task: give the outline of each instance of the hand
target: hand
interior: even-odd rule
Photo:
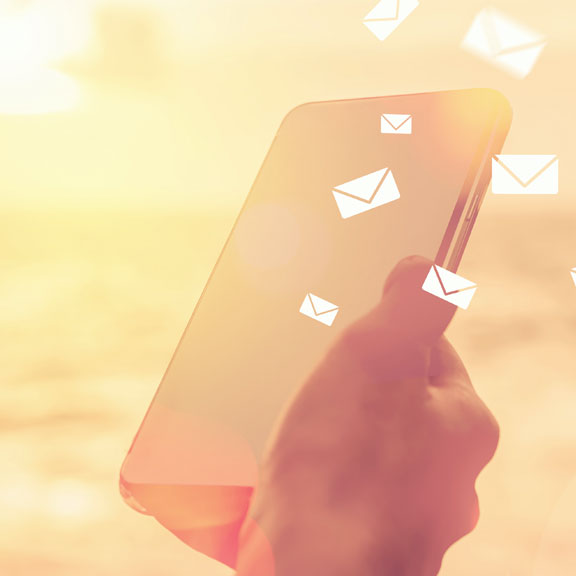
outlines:
[[[422,291],[421,287],[432,263],[417,256],[401,262],[390,275],[380,304],[344,334],[300,391],[282,419],[265,458],[250,514],[243,528],[237,576],[351,576],[433,576],[439,571],[443,555],[449,546],[473,529],[479,516],[475,485],[476,477],[493,456],[498,440],[498,427],[491,414],[475,392],[463,364],[443,334],[455,312],[455,307]]]

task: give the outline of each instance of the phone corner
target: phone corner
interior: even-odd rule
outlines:
[[[313,108],[322,103],[321,101],[314,101],[308,102],[301,103],[291,108],[285,115],[281,121],[278,131],[279,133],[287,124],[291,124],[298,120],[299,122],[301,116],[306,116],[309,110]]]
[[[126,460],[120,470],[118,477],[118,488],[119,494],[125,504],[135,511],[146,515],[149,513],[146,509],[136,498],[131,488],[131,483],[127,480],[125,468],[126,466]]]
[[[479,91],[481,91],[485,99],[491,103],[496,109],[500,118],[502,119],[502,123],[505,124],[510,125],[513,117],[513,110],[511,102],[503,92],[494,88],[480,88]]]

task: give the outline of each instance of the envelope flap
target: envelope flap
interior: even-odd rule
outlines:
[[[494,8],[489,8],[484,11],[484,24],[490,43],[496,52],[502,52],[516,49],[519,50],[531,45],[545,42],[546,38],[541,34],[519,23],[505,14]]]
[[[365,20],[394,20],[398,18],[399,12],[399,8],[400,0],[381,0],[374,8],[365,18]]]
[[[309,294],[310,302],[311,300],[312,307],[316,315],[320,315],[324,314],[338,310],[338,306],[312,294]]]
[[[534,180],[552,164],[557,160],[557,155],[498,155],[494,158],[524,186],[528,186]]]
[[[469,289],[476,288],[476,284],[458,275],[438,266],[435,266],[436,272],[444,290],[445,294],[450,294]]]
[[[396,131],[404,124],[411,119],[411,114],[383,114],[382,116]]]
[[[366,201],[370,201],[381,184],[389,170],[390,169],[386,168],[351,181],[336,187],[335,190]]]

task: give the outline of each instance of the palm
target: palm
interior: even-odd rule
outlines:
[[[474,527],[477,517],[477,501],[474,486],[477,475],[492,456],[497,442],[497,425],[475,392],[460,358],[442,334],[454,311],[428,299],[425,318],[437,324],[435,332],[425,325],[424,338],[409,332],[417,323],[410,318],[398,325],[399,314],[414,314],[413,305],[420,292],[401,291],[411,299],[408,313],[390,296],[384,296],[383,304],[346,333],[302,388],[282,418],[268,448],[251,513],[273,544],[279,576],[290,574],[348,574],[361,568],[365,574],[382,574],[384,565],[397,574],[436,574],[446,548]],[[359,558],[370,558],[368,566],[359,565]]]

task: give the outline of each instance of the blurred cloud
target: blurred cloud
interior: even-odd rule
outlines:
[[[64,0],[20,0],[0,3],[0,67],[35,66],[53,64],[85,49],[89,41],[91,24],[89,12],[81,2],[73,4]]]
[[[94,7],[92,20],[93,36],[91,51],[76,58],[68,68],[81,76],[100,83],[114,82],[137,88],[143,83],[158,80],[167,66],[168,58],[163,21],[155,10],[144,6],[118,5],[107,3]]]

